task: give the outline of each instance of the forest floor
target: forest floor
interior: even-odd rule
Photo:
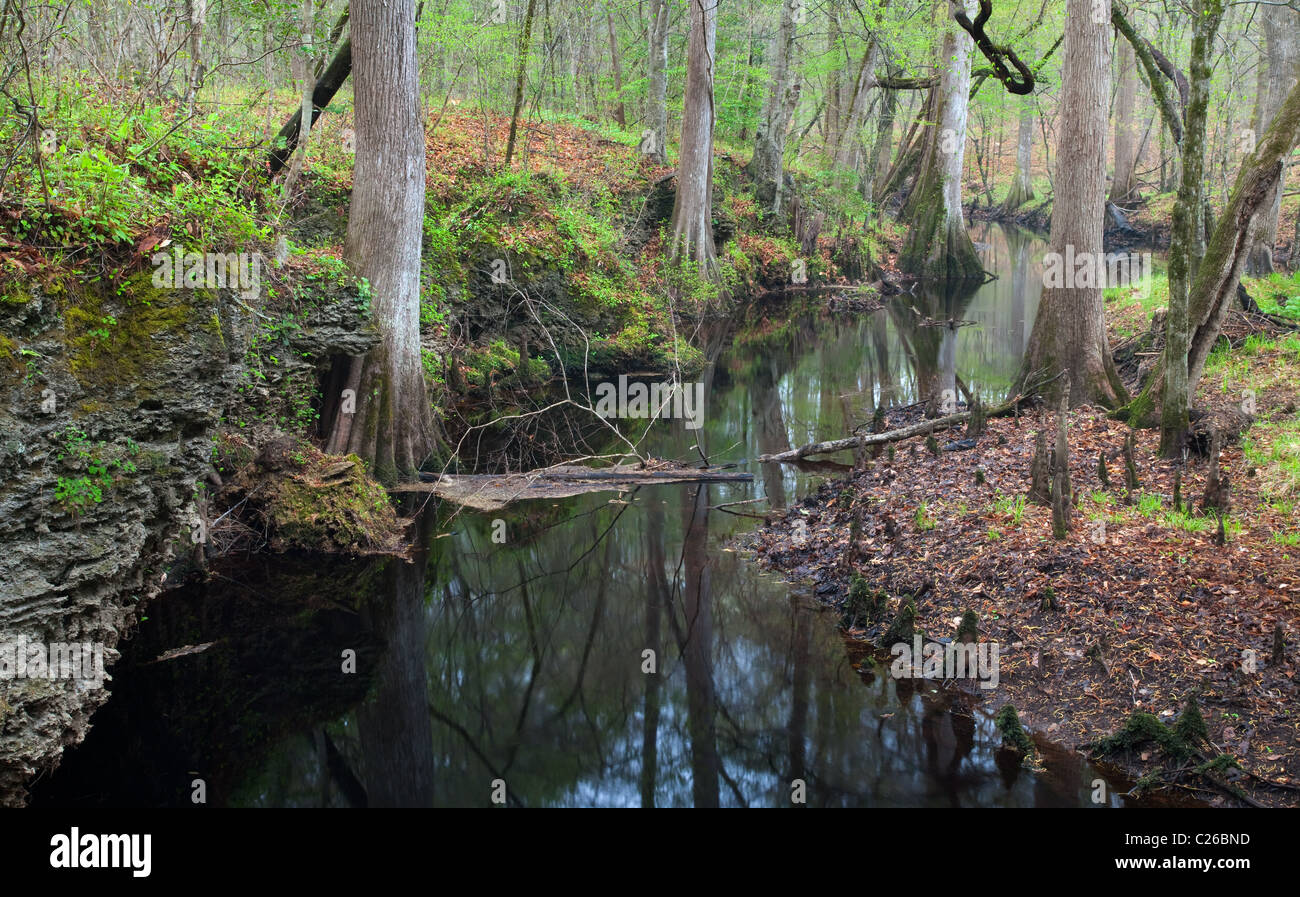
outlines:
[[[1208,458],[1189,457],[1181,479],[1182,508],[1173,506],[1175,463],[1157,457],[1158,431],[1136,431],[1136,490],[1126,490],[1122,449],[1128,426],[1089,406],[1068,414],[1074,528],[1062,542],[1052,538],[1051,509],[1025,502],[1037,428],[1055,428],[1055,413],[990,419],[974,450],[943,451],[941,446],[966,434],[938,433],[938,446],[919,436],[884,450],[845,479],[829,483],[759,531],[754,544],[762,563],[794,579],[810,580],[824,601],[844,611],[845,634],[858,665],[889,657],[881,638],[908,596],[915,596],[915,626],[930,639],[954,637],[964,612],[978,614],[980,640],[1000,645],[1000,680],[985,703],[991,711],[1011,703],[1034,736],[1090,752],[1097,739],[1119,731],[1134,712],[1173,724],[1189,697],[1195,697],[1209,732],[1194,750],[1174,749],[1164,730],[1137,716],[1150,729],[1106,758],[1137,783],[1134,791],[1194,796],[1212,803],[1300,805],[1300,651],[1300,539],[1294,499],[1300,486],[1300,423],[1296,414],[1300,337],[1276,323],[1214,354],[1200,387],[1198,407],[1237,405],[1245,393],[1255,401],[1255,425],[1221,452],[1220,466],[1231,482],[1231,509],[1224,522],[1225,545],[1216,545],[1217,518],[1199,510],[1209,468]],[[1136,313],[1125,296],[1111,296],[1112,316],[1122,324]],[[872,601],[848,600],[855,577],[871,589]],[[914,411],[887,418],[888,430],[909,422]],[[1300,295],[1300,281],[1275,278],[1292,296]],[[1100,482],[1099,454],[1106,457],[1109,485]],[[1214,767],[1198,775],[1194,767],[1218,758]],[[871,613],[877,589],[888,598]]]

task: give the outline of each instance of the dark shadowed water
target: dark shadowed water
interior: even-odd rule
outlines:
[[[997,399],[1015,374],[1038,303],[1042,242],[997,228],[983,232],[985,264],[1001,278],[965,295],[899,297],[878,313],[834,318],[811,311],[789,320],[748,320],[707,335],[706,408],[700,431],[666,420],[651,435],[648,448],[661,457],[736,462],[756,475],[753,484],[661,486],[520,505],[498,514],[423,515],[426,546],[414,563],[258,557],[204,584],[175,590],[153,605],[114,673],[113,694],[83,745],[68,752],[62,768],[34,788],[34,804],[189,805],[200,786],[209,805],[299,806],[344,805],[490,806],[495,798],[516,805],[792,806],[801,791],[808,806],[1091,806],[1095,772],[1068,751],[1045,750],[1045,772],[1032,773],[1001,761],[987,710],[964,711],[934,684],[853,669],[833,615],[800,589],[765,573],[729,540],[758,522],[747,515],[796,502],[828,474],[750,462],[758,454],[843,434],[873,411],[961,385]],[[957,328],[918,326],[925,318],[976,321]],[[168,650],[208,644],[202,651],[156,662]]]

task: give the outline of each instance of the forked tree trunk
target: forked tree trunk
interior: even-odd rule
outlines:
[[[702,276],[713,278],[717,275],[716,249],[712,232],[712,146],[715,121],[714,106],[714,68],[716,53],[717,0],[691,0],[689,9],[690,23],[686,88],[676,190],[668,249],[668,257],[676,261],[690,260],[696,263]]]
[[[1088,261],[1099,257],[1103,250],[1103,228],[1108,100],[1111,50],[1109,26],[1093,22],[1091,0],[1067,0],[1060,110],[1060,138],[1056,169],[1054,210],[1052,217],[1049,258],[1061,263],[1070,258]],[[1063,369],[1070,373],[1069,407],[1091,402],[1110,407],[1118,406],[1125,391],[1113,365],[1106,332],[1101,285],[1066,268],[1062,283],[1046,281],[1020,376],[1022,383],[1042,374],[1054,375]]]
[[[881,107],[876,130],[876,136],[870,159],[870,169],[874,169],[875,176],[869,171],[864,180],[864,198],[868,203],[876,200],[875,191],[875,182],[889,170],[893,150],[891,141],[897,110],[897,90],[883,89],[881,93]]]
[[[431,412],[423,378],[419,333],[420,265],[426,177],[424,131],[420,108],[415,32],[415,0],[352,0],[350,26],[354,60],[356,139],[354,177],[345,253],[355,272],[369,282],[372,311],[383,340],[366,355],[345,360],[341,388],[352,390],[356,411],[346,414],[347,405],[328,395],[335,408],[327,451],[357,454],[371,465],[371,473],[384,483],[414,475],[432,445]]]
[[[859,133],[866,113],[867,99],[871,89],[876,84],[875,69],[878,52],[878,43],[872,39],[860,62],[857,74],[853,84],[853,93],[840,130],[833,155],[834,164],[841,174],[855,167],[855,154],[861,142]]]
[[[925,277],[951,279],[981,278],[984,270],[965,225],[961,196],[961,187],[970,85],[972,39],[950,19],[945,32],[940,60],[942,72],[939,85],[935,89],[936,114],[928,133],[915,184],[900,217],[909,222],[908,234],[898,260],[900,270]]]
[[[1300,134],[1300,83],[1292,89],[1269,129],[1259,142],[1256,152],[1243,162],[1228,203],[1218,220],[1192,285],[1188,302],[1188,318],[1191,335],[1187,366],[1187,392],[1193,395],[1211,350],[1217,341],[1228,310],[1236,300],[1236,291],[1249,249],[1248,232],[1251,221],[1265,205]],[[1163,358],[1142,393],[1128,409],[1130,423],[1135,426],[1152,426],[1157,419],[1166,392]]]

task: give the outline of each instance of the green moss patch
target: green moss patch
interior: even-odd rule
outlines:
[[[256,466],[268,482],[259,491],[267,497],[261,500],[261,511],[271,527],[271,545],[278,550],[308,550],[354,554],[401,553],[404,524],[400,521],[384,488],[369,476],[363,461],[355,455],[342,456],[325,454],[306,443],[284,438],[263,449]]]

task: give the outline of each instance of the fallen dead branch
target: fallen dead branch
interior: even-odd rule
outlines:
[[[795,449],[776,453],[760,455],[756,460],[761,463],[778,462],[795,462],[812,455],[825,454],[885,444],[931,433],[966,422],[971,416],[970,410],[920,422],[890,431],[874,434],[868,434],[803,445]],[[990,417],[1002,416],[1010,412],[1036,393],[1020,394],[987,412]]]
[[[622,490],[636,486],[696,482],[751,482],[754,476],[749,473],[727,472],[714,468],[694,468],[667,462],[651,462],[647,465],[629,464],[596,469],[573,465],[563,465],[516,474],[500,475],[427,475],[427,481],[399,485],[390,492],[431,492],[439,497],[476,510],[491,511],[503,508],[515,501],[569,497],[590,492]]]

